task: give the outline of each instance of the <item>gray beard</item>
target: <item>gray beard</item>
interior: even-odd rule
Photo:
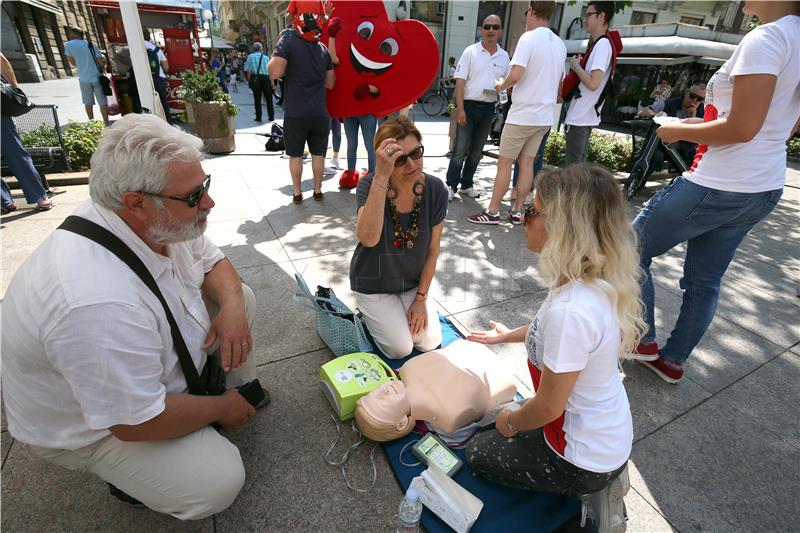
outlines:
[[[176,219],[165,207],[159,207],[159,217],[153,226],[147,230],[147,236],[150,241],[156,244],[168,244],[188,241],[196,238],[204,233],[206,226],[206,218],[211,210],[199,210],[192,222],[188,224],[184,224]]]

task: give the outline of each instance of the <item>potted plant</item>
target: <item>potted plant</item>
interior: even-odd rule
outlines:
[[[230,95],[221,90],[217,76],[211,70],[203,73],[187,70],[182,73],[182,84],[178,92],[185,103],[187,119],[192,133],[204,141],[205,148],[210,153],[229,153],[235,150],[235,127],[234,118],[237,111],[231,100]]]

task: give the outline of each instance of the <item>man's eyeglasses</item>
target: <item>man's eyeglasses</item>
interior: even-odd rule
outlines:
[[[693,92],[689,92],[689,97],[699,102],[703,102],[704,100],[704,96],[699,95]]]
[[[209,173],[201,186],[185,197],[179,197],[147,192],[141,191],[141,193],[151,196],[179,201],[187,203],[189,207],[196,207],[200,203],[210,187],[211,177]]]
[[[598,12],[594,11],[590,12],[588,11],[584,14],[584,18],[587,19],[593,15],[597,15]]]
[[[404,166],[409,158],[415,160],[419,160],[423,156],[424,152],[424,145],[420,145],[417,147],[408,154],[399,156],[394,163],[395,167],[400,167]]]
[[[484,24],[483,27],[484,30],[494,30],[496,31],[501,29],[501,25],[499,24]]]
[[[545,213],[538,211],[532,206],[529,206],[524,212],[523,225],[527,225],[532,218],[538,216],[545,216]]]

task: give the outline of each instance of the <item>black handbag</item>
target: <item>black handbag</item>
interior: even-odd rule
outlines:
[[[96,58],[95,50],[91,42],[88,42],[88,45],[91,52],[92,57],[97,67],[99,76],[98,81],[101,86],[104,95],[108,96],[112,95],[111,80],[105,75],[104,71],[100,66]]]
[[[257,80],[260,73],[260,66],[262,63],[264,57],[263,52],[260,57],[258,65],[255,73],[251,73],[250,80],[249,78],[248,84],[251,90],[255,91],[257,84]]]
[[[202,373],[198,373],[187,347],[169,307],[154,278],[142,261],[128,246],[109,230],[87,219],[70,214],[58,228],[72,232],[94,241],[109,250],[134,271],[159,300],[163,307],[170,327],[174,345],[190,394],[203,396],[208,395],[221,395],[226,391],[225,374],[218,359],[212,356],[208,357]],[[257,378],[237,388],[251,405],[257,406],[264,401],[265,395]]]
[[[35,106],[28,98],[22,89],[12,86],[4,77],[0,77],[0,84],[1,95],[0,104],[0,112],[4,115],[12,117],[20,116],[27,113],[32,110]]]

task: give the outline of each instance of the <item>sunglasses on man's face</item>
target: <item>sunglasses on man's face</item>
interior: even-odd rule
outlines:
[[[501,25],[499,24],[484,24],[483,27],[484,30],[494,30],[496,31],[501,29]]]
[[[142,194],[184,202],[190,207],[196,207],[200,203],[210,187],[210,182],[211,176],[208,174],[202,185],[193,191],[186,197],[179,197],[147,192],[142,192]]]
[[[540,216],[544,216],[544,213],[536,210],[533,206],[529,206],[524,212],[523,225],[526,226],[533,217]]]
[[[404,166],[409,158],[415,160],[419,160],[423,156],[424,152],[424,145],[419,145],[413,150],[408,154],[402,155],[397,158],[394,163],[395,167],[400,167]]]
[[[689,92],[689,97],[699,102],[703,102],[704,100],[704,96],[699,95],[693,92]]]

